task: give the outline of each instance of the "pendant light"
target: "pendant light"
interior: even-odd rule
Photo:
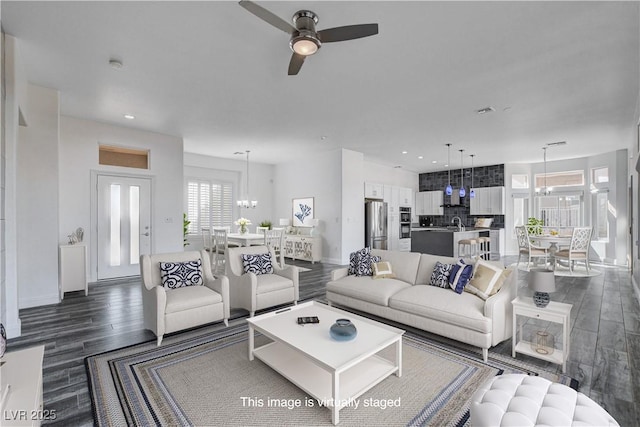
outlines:
[[[256,200],[250,200],[249,195],[249,155],[250,151],[246,149],[246,193],[245,195],[246,199],[240,200],[237,201],[237,206],[241,208],[256,208],[258,203]]]
[[[543,147],[543,152],[544,172],[544,190],[542,191],[542,195],[546,196],[550,194],[551,192],[547,185],[547,168],[546,153],[547,147]]]
[[[475,198],[474,181],[474,159],[475,155],[471,154],[473,155],[470,155],[472,163],[471,171],[471,175],[472,181],[469,196],[471,198]]]
[[[447,164],[448,170],[448,185],[447,185],[445,190],[445,194],[449,196],[452,195],[453,191],[451,184],[450,163],[450,148],[452,144],[450,143],[445,144],[448,148],[448,160]]]
[[[464,150],[462,149],[460,149],[461,157],[461,185],[459,191],[459,196],[462,198],[466,196],[466,192],[464,186],[463,180],[464,180],[463,160],[463,154]]]

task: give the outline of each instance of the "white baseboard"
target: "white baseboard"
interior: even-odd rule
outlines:
[[[30,298],[19,298],[19,307],[20,309],[36,307],[47,305],[56,304],[60,303],[60,298],[58,293],[47,296],[34,297]]]

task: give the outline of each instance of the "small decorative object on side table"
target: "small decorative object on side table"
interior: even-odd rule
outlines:
[[[542,308],[546,307],[550,301],[550,297],[549,293],[555,292],[555,278],[553,270],[543,269],[530,269],[528,281],[528,287],[534,291],[533,299],[536,306]]]
[[[349,319],[340,318],[342,319],[337,319],[335,323],[330,327],[330,334],[333,339],[337,341],[348,341],[354,339],[357,335],[357,330],[355,326]]]

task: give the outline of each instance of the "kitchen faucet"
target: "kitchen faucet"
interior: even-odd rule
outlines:
[[[457,218],[458,222],[458,230],[460,231],[464,231],[464,226],[461,221],[461,218],[458,216],[454,216],[452,219],[451,223],[455,224],[457,222],[455,221]]]

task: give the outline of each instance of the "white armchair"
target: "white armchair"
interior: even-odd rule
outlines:
[[[252,318],[257,310],[292,302],[296,305],[299,298],[298,267],[286,265],[284,269],[279,266],[274,252],[265,246],[251,246],[247,247],[229,248],[226,252],[226,270],[229,280],[231,307],[247,309]],[[244,273],[242,254],[263,254],[271,253],[273,269],[273,274]]]
[[[208,254],[204,250],[151,255],[142,255],[140,260],[144,317],[144,326],[157,336],[157,346],[161,344],[164,334],[173,332],[221,320],[228,326],[228,321],[230,314],[229,279],[225,276],[219,276],[215,279],[212,273]],[[164,287],[161,280],[160,262],[178,262],[197,261],[199,258],[202,262],[203,286],[187,286],[173,289]]]

